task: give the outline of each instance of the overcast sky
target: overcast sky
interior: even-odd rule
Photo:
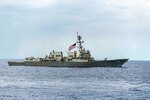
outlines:
[[[102,59],[106,57],[110,58],[129,58],[132,60],[150,60],[150,0],[0,0],[0,58],[4,59],[15,58],[23,58],[29,56],[41,57],[44,56],[54,49],[55,50],[66,52],[68,46],[76,42],[76,32],[78,31],[83,38],[85,42],[84,44],[85,48],[90,50],[93,56],[97,59]]]

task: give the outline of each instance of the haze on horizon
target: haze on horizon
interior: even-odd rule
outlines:
[[[51,51],[56,50],[66,52],[69,46],[75,42],[76,42],[76,32],[79,31],[79,34],[83,37],[84,43],[85,48],[91,50],[92,56],[98,59],[102,59],[106,57],[111,58],[129,58],[132,60],[150,60],[150,45],[149,47],[150,39],[150,27],[149,29],[150,21],[150,1],[148,0],[92,0],[55,0],[1,0],[0,5],[0,48],[0,58],[3,59],[22,58],[30,56],[43,57]]]

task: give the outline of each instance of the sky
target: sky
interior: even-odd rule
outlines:
[[[28,56],[43,57],[47,54],[53,50],[66,52],[71,44],[76,43],[76,32],[78,31],[82,37],[84,41],[84,46],[86,49],[91,51],[92,56],[96,59],[102,59],[107,57],[108,59],[127,58],[131,60],[150,60],[150,4],[150,0],[0,0],[0,59],[18,59],[28,57]]]

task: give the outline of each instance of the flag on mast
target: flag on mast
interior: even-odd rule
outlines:
[[[70,45],[68,50],[70,51],[75,48],[76,48],[76,43],[72,44],[71,47]]]

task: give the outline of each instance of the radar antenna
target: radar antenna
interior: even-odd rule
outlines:
[[[77,43],[76,41],[77,45],[78,51],[82,52],[83,48],[82,44],[85,42],[81,40],[82,38],[80,35],[79,36],[77,31]]]

